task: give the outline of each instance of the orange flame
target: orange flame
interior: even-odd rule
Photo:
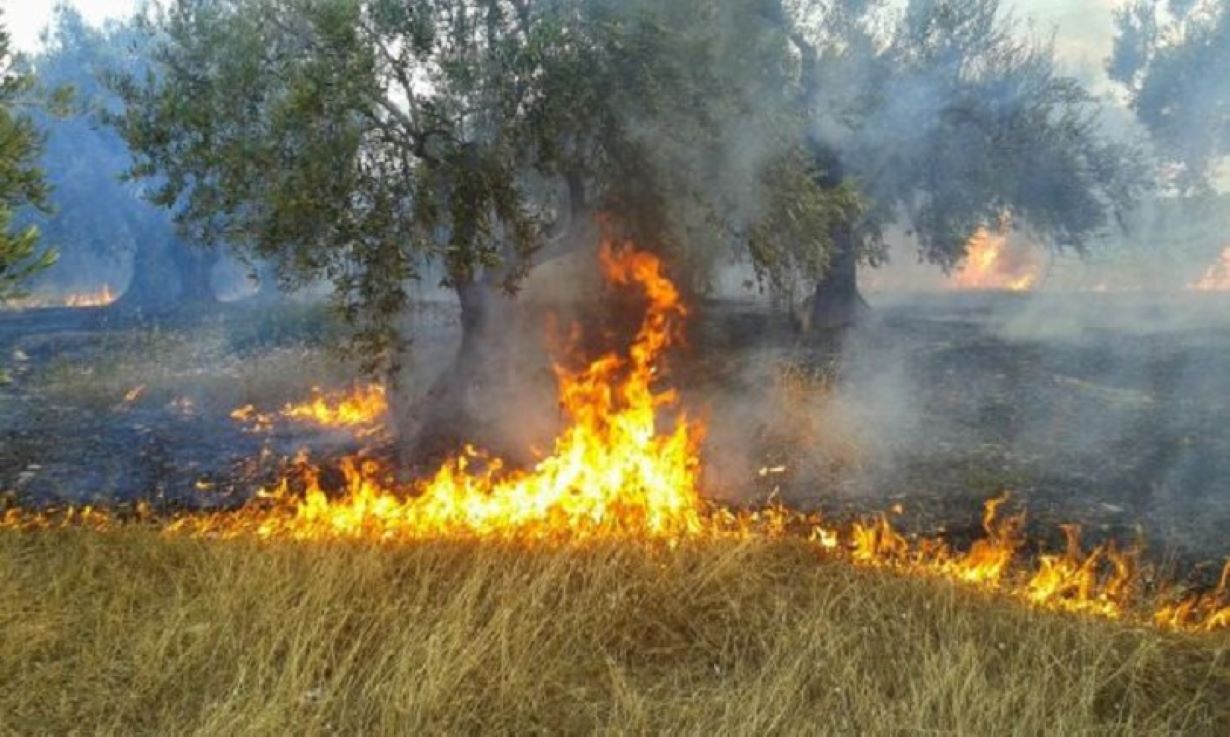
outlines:
[[[346,392],[325,392],[319,387],[313,387],[311,398],[303,402],[286,404],[280,413],[262,413],[252,404],[247,404],[232,411],[229,416],[236,421],[245,424],[250,432],[261,432],[271,430],[279,417],[301,422],[307,422],[326,427],[357,429],[360,435],[370,435],[383,428],[381,421],[388,411],[387,392],[383,385],[373,383],[365,386],[357,386]]]
[[[1007,495],[987,501],[982,520],[984,536],[960,553],[939,537],[914,537],[897,530],[884,515],[843,528],[828,525],[819,515],[786,509],[734,510],[706,503],[698,493],[698,445],[704,429],[677,410],[677,393],[655,387],[661,355],[675,343],[686,310],[657,258],[625,246],[605,245],[600,253],[603,272],[614,285],[637,285],[649,300],[646,315],[626,355],[607,354],[576,370],[556,366],[561,404],[570,422],[555,441],[553,452],[529,470],[508,470],[502,460],[468,447],[427,480],[400,485],[378,461],[352,457],[341,462],[342,487],[334,491],[324,488],[320,470],[299,458],[303,490],[296,494],[289,476],[236,512],[188,513],[160,523],[168,533],[224,537],[255,535],[265,539],[408,541],[440,537],[495,538],[562,542],[612,536],[673,542],[683,538],[797,537],[814,545],[819,555],[908,575],[944,578],[1044,609],[1156,624],[1169,630],[1206,631],[1230,627],[1230,562],[1214,592],[1186,595],[1171,587],[1147,586],[1137,550],[1120,551],[1108,543],[1084,553],[1076,526],[1064,527],[1068,545],[1062,554],[1042,554],[1034,562],[1022,554],[1025,514],[1002,514]],[[57,514],[9,509],[0,520],[0,528],[35,529],[71,525],[107,530],[121,522],[111,513],[89,507]],[[148,507],[137,507],[134,519],[150,519]],[[250,417],[256,411],[245,407],[236,413]]]
[[[117,297],[111,291],[109,285],[104,285],[100,291],[92,293],[76,293],[68,295],[64,301],[64,306],[71,307],[94,307],[107,306],[114,302]]]
[[[1189,285],[1189,289],[1196,291],[1230,291],[1230,245],[1222,251],[1219,261],[1210,266],[1201,278]]]
[[[37,294],[16,299],[10,301],[6,306],[15,309],[31,309],[65,307],[76,308],[103,307],[114,303],[119,295],[113,293],[108,285],[104,284],[100,290],[93,292],[76,292],[63,295]]]
[[[387,411],[387,400],[385,387],[375,383],[358,387],[347,393],[326,394],[318,387],[312,388],[312,398],[306,402],[286,405],[281,414],[286,417],[297,420],[310,421],[326,426],[339,427],[375,424]]]
[[[1018,249],[1011,249],[1006,234],[994,233],[981,227],[968,242],[965,261],[960,269],[953,274],[952,285],[957,289],[1024,291],[1029,290],[1037,281],[1039,274],[1039,265],[1033,253]]]
[[[350,460],[345,463],[346,490],[340,499],[331,499],[312,478],[302,502],[295,502],[292,516],[261,518],[258,533],[296,538],[342,537],[415,538],[445,535],[546,537],[628,533],[673,537],[699,531],[701,503],[697,488],[697,447],[703,428],[679,414],[670,428],[659,428],[658,413],[677,404],[675,392],[654,390],[657,359],[675,340],[678,320],[686,314],[675,286],[663,274],[658,258],[627,246],[604,245],[600,254],[604,274],[613,284],[640,286],[648,299],[647,314],[626,356],[606,354],[576,372],[556,366],[561,405],[571,422],[555,442],[554,452],[527,471],[507,470],[503,461],[471,448],[444,464],[430,480],[403,489],[386,481],[373,461]],[[275,498],[287,493],[284,487],[272,493]]]

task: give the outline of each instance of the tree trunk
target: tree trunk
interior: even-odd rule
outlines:
[[[804,325],[804,331],[828,331],[848,328],[862,319],[870,308],[858,290],[857,279],[857,255],[853,238],[847,229],[843,228],[835,237],[835,250],[829,271],[816,284]]]
[[[276,267],[272,261],[264,260],[258,262],[255,267],[255,273],[257,277],[257,290],[253,298],[262,303],[273,302],[280,298],[281,294],[280,288],[278,283]]]
[[[139,243],[133,257],[131,278],[125,293],[112,305],[118,311],[142,314],[147,316],[165,313],[187,306],[198,308],[215,304],[216,298],[210,281],[212,265],[217,261],[217,252],[193,248],[174,238],[163,241],[149,240]]]
[[[212,305],[218,302],[211,283],[212,268],[218,259],[217,251],[193,247],[178,241],[173,241],[168,246],[170,260],[176,270],[180,287],[178,307],[188,306],[197,307]]]
[[[406,423],[405,448],[412,463],[435,463],[441,458],[455,454],[468,442],[493,451],[496,438],[485,435],[483,389],[496,378],[499,349],[502,343],[499,316],[508,306],[509,298],[499,293],[498,288],[486,280],[478,279],[460,283],[455,287],[461,310],[460,321],[461,333],[459,343],[450,365],[441,373],[421,399],[409,405],[410,422]]]
[[[122,296],[112,305],[113,309],[125,313],[154,314],[166,312],[175,305],[177,294],[177,286],[173,280],[168,278],[165,268],[165,243],[149,240],[138,242],[133,256],[130,281]]]

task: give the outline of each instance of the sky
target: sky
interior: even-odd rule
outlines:
[[[1075,66],[1088,65],[1100,67],[1102,61],[1109,53],[1113,34],[1111,10],[1119,0],[1005,0],[1005,4],[1014,8],[1020,18],[1034,18],[1039,31],[1048,33],[1055,28],[1057,50],[1066,62]],[[58,0],[0,0],[5,25],[9,28],[16,48],[30,53],[38,49],[38,33],[47,23]],[[70,0],[92,24],[106,19],[127,16],[136,6],[138,0]]]
[[[58,0],[0,0],[0,8],[3,12],[3,22],[11,34],[14,46],[19,50],[27,53],[36,51],[39,45],[38,37],[42,29],[48,24]],[[138,0],[69,0],[69,4],[75,5],[89,22],[97,24],[108,18],[120,18],[131,14],[136,6]]]

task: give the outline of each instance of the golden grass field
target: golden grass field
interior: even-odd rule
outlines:
[[[919,734],[1230,734],[1230,634],[1180,635],[1037,611],[941,581],[912,579],[817,559],[813,548],[792,540],[696,541],[676,549],[630,542],[551,548],[441,541],[399,548],[366,544],[280,544],[192,539],[136,527],[104,532],[77,529],[0,533],[0,732],[16,734],[425,734],[450,733]]]

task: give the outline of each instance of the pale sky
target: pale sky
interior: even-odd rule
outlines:
[[[1020,18],[1031,17],[1037,21],[1039,31],[1049,32],[1053,27],[1057,28],[1057,47],[1062,57],[1071,64],[1089,64],[1100,66],[1104,58],[1109,54],[1113,31],[1110,11],[1120,0],[1005,0],[1006,5],[1015,8]],[[48,22],[57,0],[0,0],[4,20],[18,49],[29,52],[37,49],[39,32]],[[138,0],[70,0],[91,23],[99,23],[106,18],[127,16],[135,9]]]
[[[51,19],[53,9],[57,4],[57,0],[0,0],[0,7],[3,11],[3,21],[11,36],[16,49],[25,52],[35,52],[39,45],[38,36]],[[93,24],[98,24],[108,18],[119,18],[131,14],[136,6],[138,0],[71,0],[68,4],[76,6],[85,18]]]

